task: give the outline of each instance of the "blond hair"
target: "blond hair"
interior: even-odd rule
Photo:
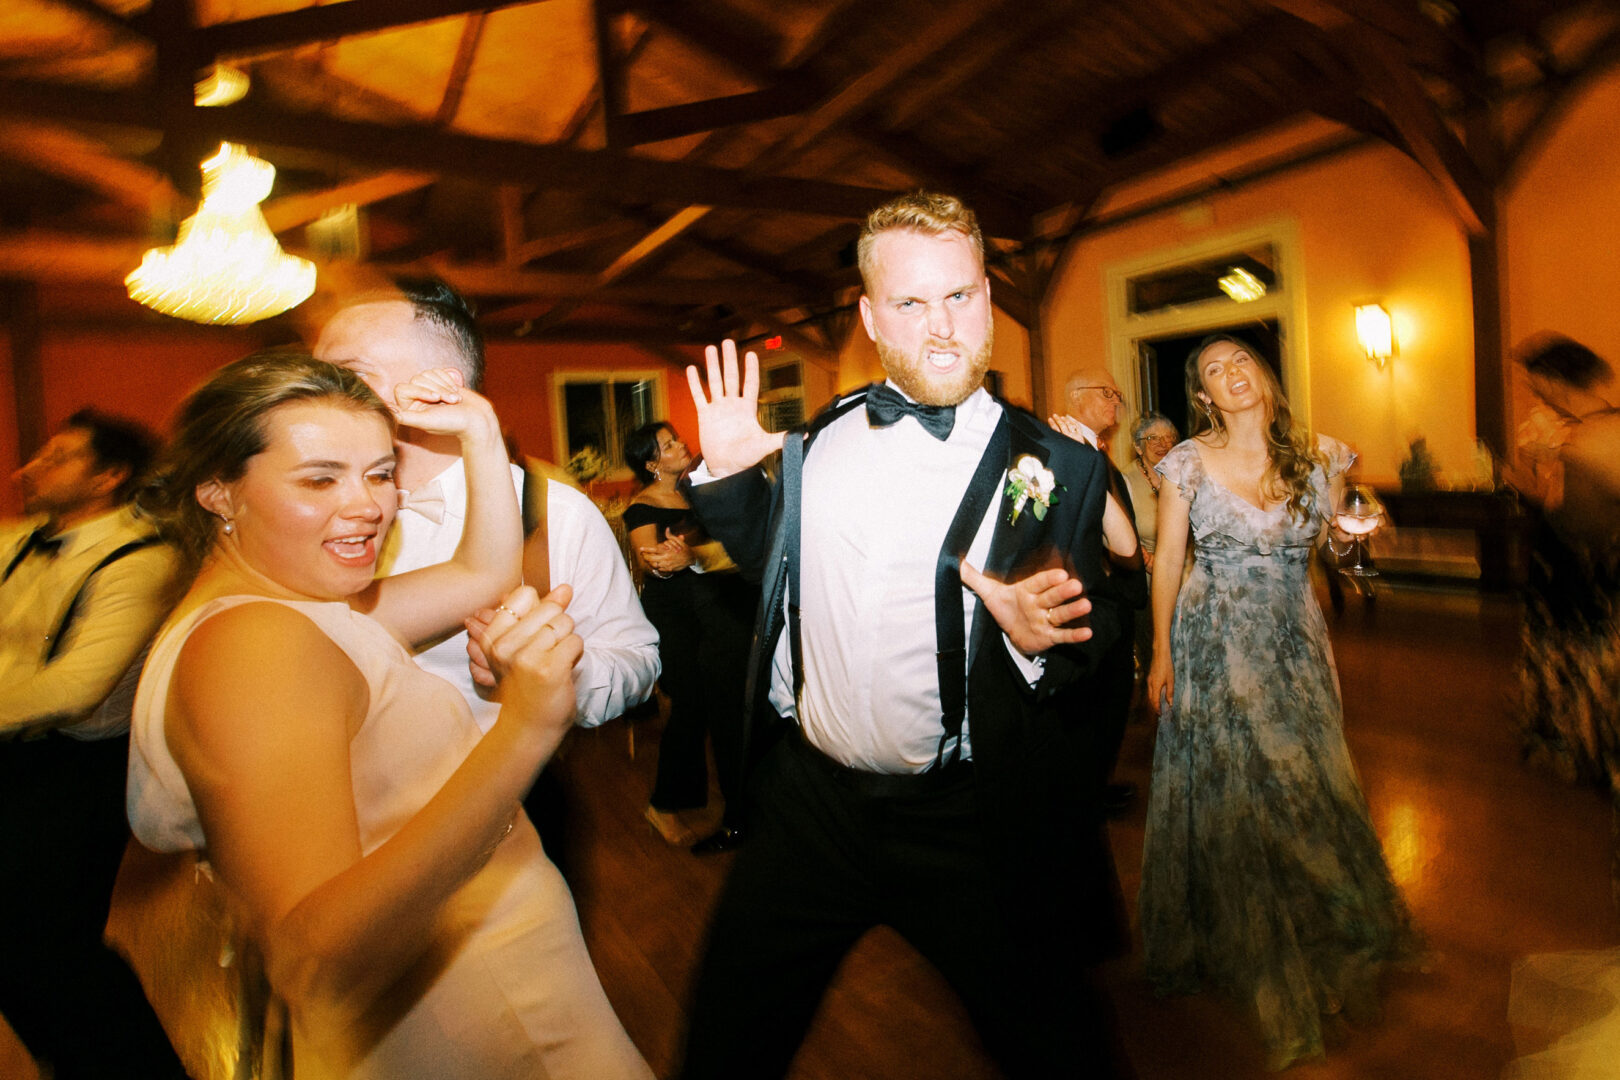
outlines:
[[[878,236],[885,232],[906,229],[936,236],[948,232],[954,232],[968,239],[981,266],[984,261],[984,242],[976,214],[960,200],[950,195],[919,190],[892,199],[871,212],[864,223],[857,245],[857,259],[864,286],[870,292],[873,269],[873,247]]]

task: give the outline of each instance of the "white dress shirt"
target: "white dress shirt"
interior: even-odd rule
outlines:
[[[585,647],[574,673],[578,725],[597,726],[647,698],[659,674],[658,634],[644,615],[620,549],[606,520],[587,496],[565,484],[547,480],[546,525],[551,586],[567,583],[574,588],[568,612]],[[444,502],[443,520],[439,523],[407,507],[399,512],[378,561],[378,577],[449,561],[460,541],[465,523],[466,481],[463,461],[458,460],[413,495],[431,495],[435,485]],[[493,727],[500,706],[479,696],[471,679],[463,629],[417,651],[417,664],[461,688],[482,731]],[[525,475],[521,467],[511,465],[514,485],[521,493]]]
[[[873,429],[858,406],[820,431],[808,455],[802,492],[800,609],[805,670],[801,710],[793,700],[789,634],[784,630],[774,657],[769,702],[784,716],[796,716],[808,741],[833,759],[862,770],[891,773],[920,772],[934,764],[943,732],[936,656],[935,569],[946,535],[1003,410],[982,388],[957,407],[952,433],[942,444],[909,415],[888,428]],[[1006,508],[998,490],[967,551],[967,561],[983,569],[997,518]],[[1044,664],[1019,653],[1002,635],[1006,647],[1032,686]],[[970,635],[978,597],[963,586],[964,634]],[[971,757],[968,725],[964,723],[961,757]]]
[[[59,535],[62,545],[53,558],[36,551],[23,559],[0,588],[0,733],[55,730],[85,741],[120,736],[128,727],[127,711],[98,709],[142,651],[170,609],[170,587],[178,568],[178,556],[167,545],[154,545],[126,554],[100,571],[85,590],[81,604],[54,659],[46,664],[47,636],[54,632],[85,575],[103,558],[128,542],[151,536],[152,528],[124,509],[99,516]],[[0,530],[0,571],[9,565],[38,522],[26,520]]]

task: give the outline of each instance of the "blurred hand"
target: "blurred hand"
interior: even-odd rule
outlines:
[[[743,373],[739,380],[736,343],[727,338],[719,348],[708,346],[705,350],[708,390],[707,395],[696,366],[686,368],[688,384],[698,415],[699,439],[707,469],[714,477],[724,477],[751,467],[782,446],[783,433],[767,433],[758,421],[759,376],[757,355],[749,351],[745,356]]]
[[[1079,421],[1065,414],[1054,414],[1048,417],[1048,424],[1053,428],[1070,439],[1090,445],[1085,436],[1083,428]]]
[[[564,727],[572,722],[576,702],[571,671],[583,652],[583,642],[574,632],[574,622],[565,610],[573,595],[570,585],[560,585],[542,599],[531,586],[521,586],[508,594],[497,608],[480,612],[466,621],[469,637],[469,656],[474,681],[484,686],[500,685],[504,716],[518,716],[522,722]]]
[[[428,369],[396,387],[395,415],[401,423],[430,433],[460,436],[500,434],[492,406],[484,397],[464,387],[462,371],[453,367]]]
[[[1079,579],[1060,569],[1042,570],[1010,583],[996,582],[963,560],[960,565],[961,581],[979,596],[990,614],[1014,646],[1026,655],[1032,656],[1056,645],[1082,642],[1093,636],[1090,627],[1069,627],[1064,625],[1090,612],[1092,603],[1082,596],[1083,586]]]
[[[644,562],[651,570],[665,574],[673,573],[691,566],[697,561],[686,541],[681,536],[670,533],[662,543],[649,547],[641,547],[637,549]]]

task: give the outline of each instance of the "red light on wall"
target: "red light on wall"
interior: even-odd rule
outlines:
[[[765,338],[763,345],[766,350],[777,350],[782,348],[783,343],[783,339],[781,335]]]

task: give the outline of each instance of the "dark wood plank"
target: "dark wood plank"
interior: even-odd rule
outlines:
[[[1609,811],[1604,797],[1525,771],[1507,708],[1518,623],[1514,604],[1470,595],[1383,590],[1371,607],[1351,596],[1346,614],[1330,621],[1345,693],[1347,734],[1389,859],[1440,959],[1431,975],[1403,975],[1389,984],[1383,1021],[1354,1032],[1325,1062],[1296,1066],[1302,1080],[1378,1077],[1472,1080],[1497,1075],[1513,1051],[1505,1013],[1511,963],[1524,953],[1620,944],[1620,923],[1609,895]],[[640,724],[632,761],[622,720],[573,738],[560,768],[568,778],[582,846],[574,876],[583,925],[609,996],[659,1076],[673,1075],[706,920],[731,856],[701,858],[666,846],[641,820],[656,761],[657,720]],[[945,981],[895,934],[882,928],[865,937],[840,970],[791,1072],[792,1080],[992,1080],[998,1075]],[[1141,1080],[1259,1080],[1266,1075],[1259,1043],[1236,1010],[1211,995],[1160,1001],[1141,979],[1139,949],[1102,971]],[[1119,775],[1140,784],[1144,796],[1110,830],[1126,898],[1135,902],[1155,726],[1140,721],[1128,733]]]

